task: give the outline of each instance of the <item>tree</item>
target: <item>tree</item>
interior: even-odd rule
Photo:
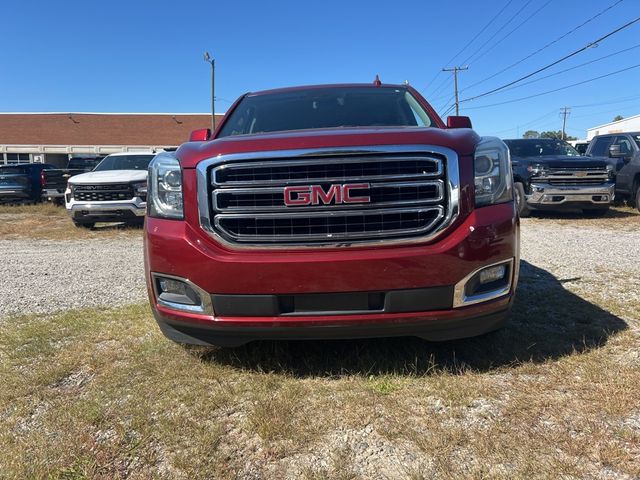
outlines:
[[[563,131],[560,130],[556,131],[545,131],[540,133],[540,138],[562,139],[562,132]],[[569,136],[571,135],[566,135],[564,139],[568,141],[571,140],[577,140],[577,137]]]
[[[528,130],[523,134],[523,138],[538,138],[540,137],[540,133],[538,131],[532,130]]]
[[[624,119],[624,117],[620,115],[616,115],[613,120],[614,122],[619,121]]]

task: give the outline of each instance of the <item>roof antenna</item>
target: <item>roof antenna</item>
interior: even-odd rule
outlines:
[[[375,79],[373,83],[376,86],[381,86],[382,84],[381,80],[380,79],[378,74],[377,73]]]

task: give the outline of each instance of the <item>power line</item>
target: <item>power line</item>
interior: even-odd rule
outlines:
[[[640,21],[640,17],[638,17],[633,20],[618,28],[604,35],[583,47],[551,63],[513,81],[484,93],[461,100],[461,102],[466,102],[480,98],[504,89],[510,86],[520,82],[554,66],[584,51],[611,36]]]
[[[486,41],[468,57],[461,63],[466,64],[480,51],[501,32],[507,26],[530,4],[534,0],[528,0],[509,20],[505,23]]]
[[[551,46],[563,39],[602,15],[625,0],[616,0],[613,4],[598,13],[559,37],[514,63],[491,75],[467,87],[467,89],[473,88],[473,87],[483,83],[495,77],[516,66]]]
[[[495,43],[488,49],[473,60],[476,62],[483,57],[510,36],[523,25],[536,15],[554,0],[548,0],[548,1],[531,14],[513,29],[503,37]]]
[[[448,65],[451,64],[455,59],[471,45],[503,12],[514,0],[508,0],[507,2],[489,22],[485,24],[485,26],[461,49],[450,59],[444,64]],[[443,71],[439,70],[429,83],[427,89]]]
[[[588,104],[576,105],[571,106],[574,108],[585,108],[595,106],[606,105],[626,102],[630,100],[634,100],[640,97],[640,95],[633,95],[635,96],[623,97],[619,97],[615,99],[606,100],[601,102]]]
[[[471,107],[467,107],[467,109],[479,109],[502,105],[512,103],[529,99],[545,95],[570,88],[580,85],[588,83],[636,68],[640,67],[640,63],[632,66],[612,72],[579,82],[575,83],[551,90],[544,92],[519,98],[501,102],[486,105]]]
[[[504,89],[504,91],[508,91],[538,82],[551,77],[556,76],[581,67],[621,54],[637,48],[640,48],[640,44],[621,50],[612,53],[574,66],[551,74],[547,75],[522,83]],[[499,92],[494,92],[492,95]]]

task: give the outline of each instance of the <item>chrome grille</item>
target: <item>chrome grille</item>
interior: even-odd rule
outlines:
[[[458,171],[457,156],[450,149],[424,146],[381,146],[355,149],[268,152],[219,156],[198,166],[200,221],[205,229],[232,246],[310,246],[413,241],[424,241],[443,229],[458,213]],[[298,195],[285,192],[285,186],[292,190],[308,187],[317,193],[315,204],[285,205],[285,195]],[[328,193],[345,185],[357,185],[355,199],[350,203],[342,203]]]
[[[73,188],[73,196],[76,201],[115,201],[132,199],[134,196],[133,186],[130,184],[98,184],[96,185],[75,185]]]
[[[541,181],[549,183],[553,185],[567,186],[576,185],[596,185],[609,181],[608,171],[604,168],[597,167],[593,168],[576,167],[574,168],[557,168],[545,169],[543,174],[533,179],[535,181]]]

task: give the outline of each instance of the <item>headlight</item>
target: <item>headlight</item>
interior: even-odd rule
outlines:
[[[544,166],[539,164],[534,164],[536,165],[529,165],[527,168],[528,171],[532,173],[532,176],[545,176],[545,170]]]
[[[477,147],[474,156],[475,191],[475,203],[476,207],[506,202],[513,200],[512,185],[512,176],[510,155],[507,145],[496,137],[483,137]]]
[[[606,167],[609,179],[614,179],[616,175],[616,173],[615,169],[613,165],[608,164]]]
[[[183,206],[182,175],[180,165],[178,159],[171,153],[165,152],[155,156],[149,166],[148,189],[148,212],[150,216],[162,218],[179,219],[183,219]]]
[[[134,185],[134,189],[136,196],[141,196],[143,197],[147,195],[147,181],[135,184]]]

